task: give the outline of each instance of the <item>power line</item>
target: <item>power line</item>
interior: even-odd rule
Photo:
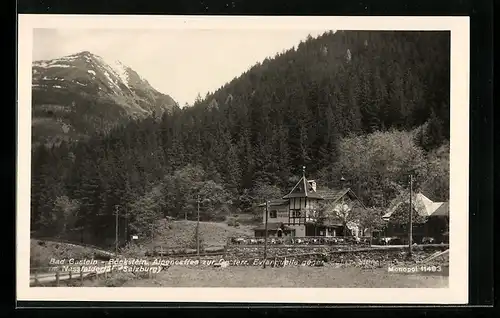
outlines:
[[[200,198],[198,193],[197,198],[197,220],[196,233],[197,249],[197,253],[198,263],[200,260],[200,245],[199,234],[200,216]]]
[[[266,203],[266,207],[265,222],[265,232],[264,251],[264,257],[263,268],[267,267],[266,266],[267,258],[267,249],[268,231],[268,220],[269,206],[269,202],[267,199]]]
[[[117,256],[118,252],[118,238],[119,228],[118,223],[119,219],[119,207],[117,204],[115,207],[115,213],[116,217],[115,222],[115,253]]]

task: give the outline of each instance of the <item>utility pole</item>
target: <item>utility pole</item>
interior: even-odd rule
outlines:
[[[125,223],[126,221],[125,228],[125,243],[126,245],[129,241],[128,234],[128,223],[129,225],[128,216],[128,210],[129,209],[125,208]]]
[[[118,252],[118,244],[119,236],[118,238],[119,231],[119,227],[118,223],[119,219],[119,208],[117,204],[115,207],[115,217],[116,215],[115,222],[115,253],[117,256]]]
[[[200,199],[198,194],[197,196],[197,219],[196,234],[197,248],[197,252],[198,264],[200,261],[200,248],[199,231],[200,213]]]
[[[409,237],[408,236],[409,242],[409,256],[413,255],[412,254],[412,237],[413,233],[412,229],[412,225],[413,219],[412,221],[413,216],[412,195],[413,187],[412,182],[413,184],[413,177],[411,172],[409,176],[410,178],[410,205],[409,210],[410,208],[409,215],[409,229],[408,233]]]
[[[265,233],[264,252],[264,257],[263,268],[267,267],[266,266],[267,256],[267,247],[268,229],[268,223],[269,201],[266,201],[266,205],[265,224]]]

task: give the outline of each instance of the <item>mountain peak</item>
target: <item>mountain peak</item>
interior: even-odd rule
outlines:
[[[94,76],[94,79],[105,80],[112,90],[116,92],[121,86],[125,86],[129,91],[130,89],[129,80],[131,71],[132,72],[136,73],[129,67],[120,61],[116,60],[109,62],[100,56],[87,50],[63,56],[59,58],[48,60],[33,61],[34,73],[40,73],[40,69],[55,68],[60,73],[62,69],[68,69],[68,72],[74,72],[78,69]],[[96,75],[100,72],[104,79]],[[142,77],[138,76],[142,81]]]
[[[120,122],[121,118],[142,117],[152,113],[161,113],[172,108],[175,102],[170,96],[161,93],[155,89],[143,78],[131,68],[120,61],[113,59],[107,60],[87,50],[64,56],[55,59],[34,61],[32,67],[32,85],[34,112],[40,125],[51,125],[43,131],[53,131],[64,122],[66,128],[70,127],[79,133],[85,133],[97,129],[106,129],[110,124]],[[91,111],[86,105],[100,105]],[[47,117],[56,121],[55,126],[48,122]],[[61,127],[61,134],[66,134]],[[81,121],[85,121],[86,129]],[[85,117],[80,120],[78,117]]]
[[[73,55],[95,55],[93,54],[89,51],[85,50],[80,52],[79,52]]]

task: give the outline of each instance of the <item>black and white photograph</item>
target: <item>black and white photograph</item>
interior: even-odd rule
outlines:
[[[392,19],[378,29],[376,19],[343,17],[337,25],[335,17],[289,18],[266,17],[259,21],[238,17],[172,18],[162,17],[147,21],[145,17],[82,17],[34,17],[27,14],[24,18],[26,39],[20,44],[19,75],[19,130],[21,180],[18,211],[19,267],[18,282],[30,297],[68,297],[74,290],[92,288],[90,297],[110,297],[108,287],[120,287],[113,292],[140,290],[178,297],[190,295],[193,302],[214,297],[209,288],[217,288],[221,298],[261,300],[332,302],[346,297],[391,302],[402,296],[409,303],[439,295],[452,302],[452,288],[464,300],[467,272],[467,230],[468,120],[468,59],[468,38],[468,20]],[[262,296],[257,290],[283,288],[283,295]],[[203,297],[185,291],[203,287]],[[328,294],[314,301],[315,293]],[[287,300],[286,289],[296,295]]]

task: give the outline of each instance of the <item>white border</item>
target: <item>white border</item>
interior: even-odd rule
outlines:
[[[17,222],[17,300],[162,301],[182,302],[186,301],[205,302],[320,303],[349,303],[356,304],[367,303],[388,304],[395,303],[418,304],[465,304],[468,300],[468,206],[469,128],[469,17],[289,17],[195,16],[140,16],[38,15],[19,15],[18,78],[18,135]],[[360,288],[283,288],[277,289],[259,288],[115,288],[112,293],[109,288],[55,288],[29,288],[30,214],[31,113],[31,73],[33,28],[166,29],[279,29],[342,30],[451,30],[451,78],[450,203],[450,266],[449,287],[436,289],[418,288],[385,288],[376,290]]]

